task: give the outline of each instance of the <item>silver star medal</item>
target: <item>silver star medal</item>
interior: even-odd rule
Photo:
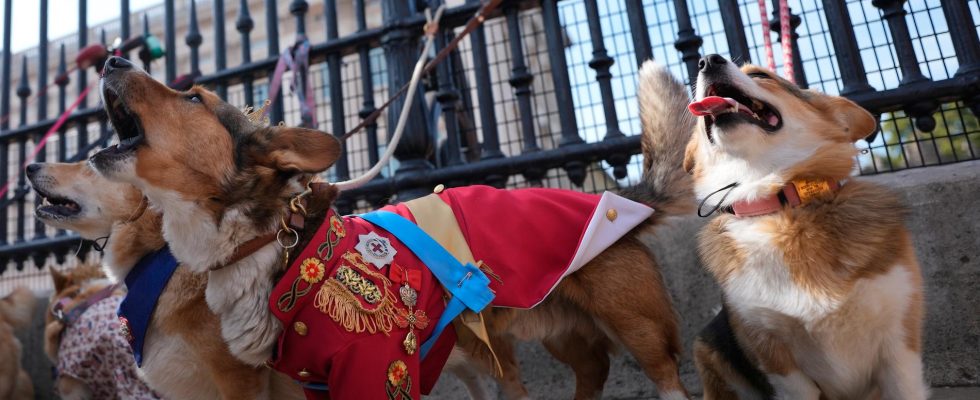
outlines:
[[[359,235],[359,240],[355,248],[362,256],[364,260],[372,264],[377,268],[380,269],[392,262],[397,251],[391,244],[388,238],[382,237],[373,232],[363,235]]]

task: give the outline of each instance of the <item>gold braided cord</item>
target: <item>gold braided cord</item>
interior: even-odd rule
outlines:
[[[379,331],[387,335],[392,329],[397,318],[394,296],[390,289],[391,283],[384,275],[370,269],[363,260],[360,254],[348,250],[343,256],[345,260],[360,271],[380,281],[383,286],[382,293],[378,306],[370,309],[364,306],[348,286],[335,278],[326,279],[314,298],[314,307],[330,317],[349,332],[361,333],[366,331],[373,334]]]
[[[362,272],[382,282],[386,292],[390,292],[389,288],[391,284],[390,280],[384,275],[372,269],[372,267],[368,266],[361,255],[362,254],[352,251],[347,251],[343,256],[344,260],[348,261],[352,265]]]
[[[355,295],[350,292],[342,283],[331,278],[324,282],[314,299],[314,305],[317,309],[331,317],[336,322],[349,332],[361,333],[366,331],[372,334],[380,331],[387,336],[392,329],[396,316],[392,298],[388,292],[377,308],[371,309],[364,307]]]
[[[365,278],[358,273],[345,266],[342,266],[337,270],[336,279],[345,286],[352,292],[363,297],[366,302],[370,304],[377,304],[383,297],[380,289],[371,281]]]

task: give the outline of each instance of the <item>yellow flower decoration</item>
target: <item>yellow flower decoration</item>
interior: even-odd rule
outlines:
[[[338,217],[336,215],[332,215],[330,219],[331,228],[335,234],[339,238],[343,238],[346,234],[344,227],[343,221]]]
[[[400,386],[405,379],[408,375],[407,365],[401,360],[396,360],[390,364],[388,369],[387,376],[389,383],[394,386]]]
[[[300,267],[300,275],[303,280],[311,284],[317,283],[323,279],[325,268],[324,264],[317,258],[310,257],[304,260]]]

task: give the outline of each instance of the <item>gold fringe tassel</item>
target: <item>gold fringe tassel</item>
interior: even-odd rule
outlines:
[[[315,296],[314,305],[320,311],[328,315],[336,322],[349,332],[361,333],[365,331],[373,334],[380,331],[386,335],[392,330],[396,316],[391,293],[386,289],[384,296],[377,308],[368,309],[361,304],[360,300],[341,283],[332,278],[325,281]]]

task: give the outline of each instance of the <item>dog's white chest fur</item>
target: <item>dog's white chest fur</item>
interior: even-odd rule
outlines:
[[[773,244],[768,234],[761,231],[753,220],[733,220],[728,226],[730,234],[745,256],[745,265],[722,284],[728,302],[739,314],[744,323],[768,331],[788,346],[807,379],[812,379],[829,398],[862,398],[871,390],[871,378],[881,362],[880,354],[900,355],[911,354],[904,346],[902,321],[915,288],[910,270],[900,265],[895,265],[883,274],[858,280],[847,293],[832,294],[820,291],[815,283],[795,282],[790,272],[793,265],[787,265],[780,250]]]
[[[755,220],[732,220],[727,226],[732,238],[746,256],[745,266],[737,271],[726,281],[721,283],[729,300],[736,309],[744,312],[754,308],[760,308],[777,312],[807,322],[818,320],[834,310],[840,305],[840,299],[815,293],[794,281],[790,273],[790,267],[785,263],[783,253],[774,244],[769,234],[761,230]],[[745,312],[751,316],[752,312]]]

